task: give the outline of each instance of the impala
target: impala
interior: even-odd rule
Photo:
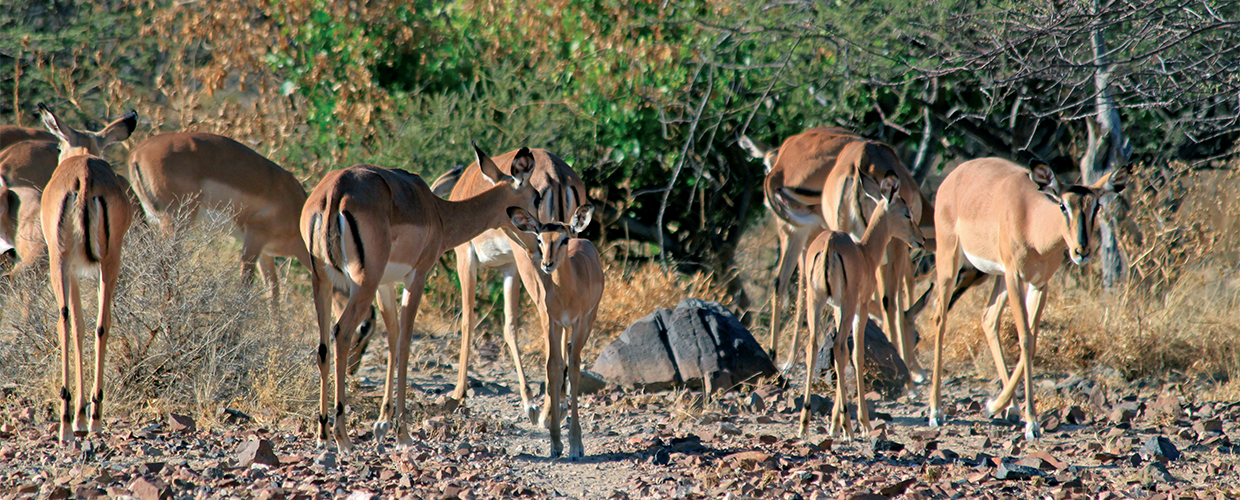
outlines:
[[[962,163],[945,178],[938,191],[935,218],[937,233],[936,261],[939,310],[929,416],[930,426],[939,426],[944,415],[940,405],[941,353],[951,295],[959,270],[966,263],[986,274],[1004,276],[996,284],[983,317],[983,324],[996,366],[1004,384],[1002,392],[986,406],[988,413],[993,414],[1008,405],[1023,374],[1025,396],[1023,412],[1026,439],[1033,439],[1041,434],[1035,410],[1032,374],[1039,320],[1044,306],[1049,282],[1062,263],[1065,249],[1071,261],[1078,266],[1087,263],[1095,243],[1093,235],[1099,203],[1123,189],[1127,180],[1126,169],[1115,170],[1091,185],[1074,185],[1061,190],[1052,171],[1044,164],[1029,170],[1004,159],[984,158]],[[997,335],[1005,297],[1011,307],[1020,343],[1020,360],[1009,378]]]
[[[524,410],[532,423],[538,420],[538,408],[534,402],[522,367],[516,334],[519,303],[518,276],[530,296],[539,297],[549,293],[542,289],[546,281],[531,261],[537,257],[538,247],[534,236],[528,233],[512,231],[509,226],[484,232],[454,249],[456,263],[462,294],[461,341],[458,378],[453,397],[460,401],[466,399],[469,383],[467,371],[476,324],[475,312],[477,276],[480,268],[498,269],[502,276],[504,296],[504,339],[515,366]],[[562,159],[542,149],[529,150],[535,161],[529,178],[530,183],[537,193],[534,212],[540,221],[565,223],[586,200],[584,185],[578,176]],[[485,191],[491,185],[476,163],[464,168],[456,168],[436,180],[433,189],[437,192],[449,191],[448,200],[463,200]],[[502,171],[509,168],[518,151],[512,151],[493,159]],[[535,299],[539,315],[545,314],[544,304]]]
[[[132,220],[131,209],[123,187],[108,163],[99,157],[103,136],[72,129],[40,102],[39,107],[45,127],[60,140],[60,162],[41,196],[41,219],[44,239],[49,243],[49,275],[59,312],[58,331],[61,347],[61,405],[59,438],[62,442],[72,439],[75,432],[96,432],[102,429],[104,363],[111,319],[111,305],[120,268],[123,238]],[[96,271],[100,279],[96,331],[94,386],[91,399],[93,406],[88,429],[83,374],[83,339],[85,327],[81,302],[79,276]],[[136,113],[131,112],[105,130],[107,140],[124,140],[136,127]],[[69,390],[70,333],[77,367],[74,393]]]
[[[39,190],[29,187],[8,187],[4,179],[0,176],[0,254],[9,259],[10,254],[17,262],[8,272],[14,276],[22,274],[28,269],[32,269],[34,262],[46,254],[46,247],[40,222],[41,194]]]
[[[50,141],[54,142],[58,140],[54,135],[39,129],[35,128],[5,125],[0,125],[0,150],[3,150],[14,144],[25,141]]]
[[[870,430],[868,411],[864,398],[866,391],[864,380],[865,332],[867,304],[872,301],[878,282],[876,274],[893,238],[919,248],[924,240],[910,208],[901,196],[899,176],[891,175],[881,181],[879,192],[881,196],[873,210],[865,231],[858,242],[850,234],[838,231],[822,232],[810,244],[805,255],[806,299],[809,316],[809,339],[805,350],[807,370],[799,432],[802,437],[806,435],[809,423],[811,382],[817,371],[815,366],[818,350],[818,337],[823,326],[823,313],[826,306],[832,305],[839,328],[833,346],[835,366],[836,394],[832,417],[831,435],[836,436],[841,426],[850,438],[854,435],[848,420],[843,380],[846,344],[849,334],[853,337],[853,360],[856,377],[858,420],[865,431]],[[859,183],[868,177],[853,167],[855,183],[848,183],[845,190],[860,191]]]
[[[541,223],[533,215],[516,206],[507,209],[513,224],[518,230],[536,235],[541,256],[539,265],[546,278],[541,289],[546,295],[534,297],[545,334],[547,389],[540,423],[550,431],[552,443],[550,456],[557,457],[563,452],[560,427],[561,399],[565,375],[565,360],[567,356],[568,388],[570,405],[569,460],[576,460],[584,457],[578,406],[582,350],[588,338],[605,286],[599,252],[591,242],[577,237],[589,224],[593,211],[593,205],[581,205],[573,213],[569,223]]]
[[[301,213],[301,234],[308,252],[319,332],[318,361],[321,376],[318,436],[320,446],[328,443],[328,343],[335,340],[335,422],[332,432],[335,442],[344,452],[353,449],[345,424],[346,385],[345,370],[354,334],[378,291],[381,311],[395,311],[392,289],[397,282],[403,286],[397,329],[389,332],[389,353],[382,407],[373,431],[379,439],[395,425],[396,439],[401,446],[413,443],[404,422],[409,348],[416,314],[429,270],[447,250],[462,244],[486,230],[508,223],[507,206],[532,207],[537,194],[528,181],[535,160],[528,149],[519,150],[512,159],[511,175],[504,174],[486,154],[474,146],[480,172],[493,187],[458,203],[436,197],[421,177],[405,171],[360,165],[328,173],[309,196]],[[333,327],[327,302],[334,289],[347,295],[347,301]]]
[[[256,264],[270,290],[273,303],[278,303],[279,289],[273,256],[294,257],[304,264],[308,262],[308,254],[299,234],[298,221],[306,196],[304,189],[292,174],[246,146],[227,137],[204,133],[167,133],[148,138],[131,152],[129,160],[129,177],[148,219],[170,229],[172,214],[185,209],[192,217],[201,209],[227,210],[242,235],[242,272],[246,282],[253,282]]]

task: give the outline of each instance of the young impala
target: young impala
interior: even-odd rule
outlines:
[[[569,459],[576,460],[584,456],[578,408],[578,393],[580,385],[581,354],[598,310],[605,284],[599,253],[591,241],[575,237],[589,225],[593,210],[593,205],[582,205],[573,212],[569,224],[555,223],[540,223],[533,215],[518,207],[509,207],[508,212],[515,227],[519,230],[537,235],[541,269],[549,278],[548,286],[539,287],[546,295],[534,297],[535,303],[544,304],[539,308],[540,318],[545,333],[547,389],[540,422],[549,429],[552,441],[551,457],[559,456],[563,450],[560,428],[560,413],[566,356],[571,417],[569,436]]]

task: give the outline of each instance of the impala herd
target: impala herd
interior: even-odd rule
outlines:
[[[464,400],[475,320],[474,299],[478,268],[499,269],[503,280],[505,321],[502,331],[517,370],[524,413],[551,433],[551,456],[561,455],[562,397],[569,396],[569,459],[584,457],[577,401],[583,350],[604,292],[604,275],[597,247],[579,236],[594,214],[581,179],[563,160],[545,150],[523,148],[492,158],[474,145],[475,163],[445,174],[431,186],[415,173],[363,164],[328,173],[308,196],[295,176],[237,141],[208,133],[169,133],[153,136],[131,150],[126,179],[100,157],[107,144],[128,139],[138,122],[132,110],[97,133],[75,130],[40,102],[39,111],[46,130],[0,126],[0,253],[16,258],[11,273],[30,272],[46,252],[50,282],[58,304],[58,332],[62,352],[59,439],[101,430],[104,362],[124,236],[137,211],[167,231],[175,211],[229,210],[242,242],[242,276],[249,282],[260,271],[274,302],[280,301],[273,257],[294,257],[310,270],[319,337],[316,360],[320,373],[318,444],[352,450],[346,424],[346,378],[370,338],[359,330],[376,298],[390,341],[384,395],[374,434],[378,441],[391,430],[400,446],[412,443],[405,410],[409,356],[414,323],[428,273],[443,254],[454,249],[462,292],[461,353],[454,398]],[[766,164],[765,203],[777,219],[780,252],[772,299],[768,349],[775,359],[782,308],[795,269],[802,269],[791,348],[784,370],[794,365],[802,307],[810,329],[805,349],[806,377],[798,433],[805,437],[810,423],[809,393],[828,304],[840,329],[833,342],[835,373],[844,373],[850,334],[855,373],[864,373],[866,317],[875,316],[919,382],[923,373],[916,360],[913,319],[926,297],[913,306],[914,264],[909,252],[925,245],[935,253],[938,314],[928,424],[941,425],[942,341],[953,291],[997,275],[982,324],[1004,389],[986,408],[991,414],[1005,409],[1023,379],[1025,437],[1040,436],[1030,376],[1047,285],[1066,255],[1078,266],[1090,260],[1099,205],[1124,188],[1128,174],[1121,168],[1092,184],[1063,187],[1045,164],[1028,168],[994,157],[959,164],[942,182],[933,207],[890,147],[838,128],[815,128],[788,138],[777,148],[741,136],[739,145]],[[540,412],[527,383],[516,338],[519,279],[534,300],[545,344],[547,385]],[[100,279],[94,378],[88,418],[82,361],[85,329],[78,279],[95,272]],[[1014,315],[1021,357],[1009,374],[998,337],[1005,298]],[[842,378],[838,375],[829,433],[853,436]],[[857,377],[856,410],[861,429],[870,430],[863,377]],[[73,390],[69,387],[71,337],[77,368]],[[328,398],[330,378],[334,378],[334,407]]]

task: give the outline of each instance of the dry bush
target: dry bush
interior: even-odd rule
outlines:
[[[186,412],[210,424],[221,405],[243,410],[263,421],[279,420],[291,412],[309,415],[317,373],[311,355],[314,345],[311,306],[306,297],[295,296],[285,282],[285,301],[274,312],[264,286],[242,284],[231,222],[225,218],[208,218],[192,226],[183,216],[169,233],[136,222],[126,236],[122,268],[113,310],[114,320],[107,353],[105,418],[125,411],[157,418],[167,411]],[[39,403],[52,416],[59,379],[60,350],[56,330],[55,302],[44,271],[36,271],[17,278],[3,290],[8,303],[0,320],[0,377],[18,382],[18,393]],[[82,279],[87,325],[94,324],[96,278]],[[93,359],[94,342],[87,337],[87,360]],[[86,380],[93,378],[93,363],[87,363]]]

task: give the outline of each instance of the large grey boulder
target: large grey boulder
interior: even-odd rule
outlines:
[[[910,373],[894,345],[890,343],[883,331],[873,319],[867,319],[865,334],[865,356],[867,389],[878,392],[888,399],[894,399],[902,395],[910,379]],[[820,371],[833,372],[833,347],[838,330],[833,320],[826,327],[824,343],[818,353],[817,364]],[[846,341],[850,353],[854,350],[852,335]],[[848,370],[852,372],[852,363],[850,358],[847,364]]]
[[[720,304],[696,299],[685,299],[674,309],[659,309],[628,327],[617,340],[605,347],[591,370],[608,383],[651,391],[662,390],[681,385],[709,390],[727,389],[741,382],[775,374],[775,366],[767,354],[744,326]]]

